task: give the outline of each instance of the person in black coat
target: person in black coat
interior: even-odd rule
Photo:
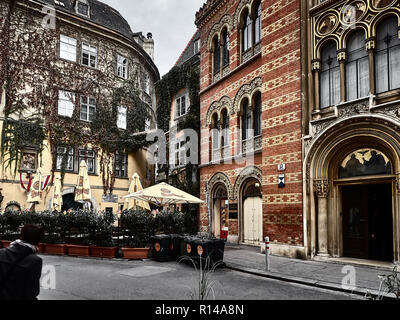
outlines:
[[[40,281],[42,270],[42,260],[37,254],[37,244],[42,241],[44,233],[42,228],[34,225],[25,225],[21,232],[21,239],[11,243],[10,248],[0,249],[0,300],[36,300],[40,292]]]

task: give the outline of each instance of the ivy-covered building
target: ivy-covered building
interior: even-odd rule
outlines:
[[[124,202],[121,197],[127,195],[132,175],[137,171],[145,187],[155,182],[154,167],[147,161],[146,132],[156,128],[156,97],[154,83],[159,80],[159,73],[154,61],[154,41],[150,32],[145,38],[140,32],[134,33],[125,19],[114,9],[96,0],[0,0],[0,7],[0,119],[1,151],[0,186],[3,199],[1,209],[29,209],[32,205],[26,202],[29,182],[39,167],[45,176],[50,176],[50,183],[41,195],[41,201],[34,206],[36,210],[50,209],[53,192],[52,183],[55,177],[60,175],[63,183],[63,210],[82,205],[74,202],[74,193],[81,159],[87,162],[92,196],[91,205],[96,210],[120,210]]]
[[[199,196],[199,172],[198,168],[199,160],[199,126],[200,122],[199,101],[200,72],[199,68],[200,64],[200,32],[196,31],[177,61],[173,68],[156,84],[157,96],[158,100],[157,109],[158,128],[164,130],[168,147],[167,152],[163,155],[158,151],[156,179],[159,182],[165,181],[196,196]],[[197,207],[193,207],[193,214],[197,213]]]

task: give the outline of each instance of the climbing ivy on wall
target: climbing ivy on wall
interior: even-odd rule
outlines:
[[[91,69],[75,63],[71,63],[58,59],[57,46],[61,33],[59,21],[56,30],[42,27],[43,15],[18,6],[15,0],[10,0],[1,3],[4,18],[0,22],[0,98],[5,92],[4,123],[1,135],[1,159],[6,162],[10,168],[14,166],[16,173],[23,150],[27,147],[35,147],[40,154],[43,150],[44,141],[48,139],[50,151],[53,156],[52,178],[56,170],[56,150],[58,146],[70,148],[89,147],[100,156],[100,169],[103,180],[104,193],[112,192],[114,181],[114,154],[135,152],[148,144],[145,138],[144,128],[146,118],[150,118],[149,108],[140,98],[139,84],[140,64],[132,63],[131,80],[115,80],[115,59],[117,52],[117,46],[111,42],[107,43],[101,38],[93,36],[92,40],[102,44],[102,55],[98,55],[98,69]],[[74,97],[69,98],[75,105],[72,117],[58,116],[58,97],[59,89],[74,92]],[[96,99],[96,109],[93,122],[80,121],[80,96],[89,96]],[[120,130],[117,126],[118,106],[127,106],[127,130]],[[68,155],[66,152],[62,161],[62,177],[64,177]],[[79,29],[71,30],[78,38],[82,38]]]

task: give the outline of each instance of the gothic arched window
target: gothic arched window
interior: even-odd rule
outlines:
[[[337,54],[336,45],[334,42],[330,43],[323,48],[321,54],[321,61],[320,84],[320,108],[324,108],[338,104],[340,101],[340,69],[339,64],[337,58]]]
[[[377,32],[377,36],[375,60],[376,89],[377,93],[381,93],[395,89],[400,88],[400,40],[398,36],[398,27],[397,18],[391,17],[378,24]]]
[[[225,108],[222,112],[222,143],[221,143],[223,148],[224,147],[228,145],[229,137],[229,119],[228,114],[226,109]]]
[[[220,50],[221,52],[220,47],[218,36],[217,38],[216,36],[213,42],[214,49],[213,58],[213,68],[214,74],[218,74],[216,73],[220,72]]]
[[[252,22],[248,12],[244,15],[244,22],[242,30],[242,46],[243,52],[244,52],[251,48],[252,44]]]
[[[224,67],[228,66],[230,61],[229,54],[229,37],[227,29],[225,29],[222,34],[222,38],[223,44],[222,42],[223,67]]]
[[[242,139],[243,141],[251,137],[251,133],[247,131],[252,129],[251,112],[248,99],[245,99],[244,103],[243,101],[242,114]]]
[[[348,55],[346,65],[346,93],[347,101],[349,101],[368,96],[370,90],[369,83],[369,60],[367,51],[365,45],[365,34],[363,30],[359,30],[350,36],[347,42],[347,49]]]
[[[254,136],[257,137],[261,135],[262,133],[262,125],[261,127],[262,121],[262,108],[261,93],[257,92],[254,101],[254,112],[253,110],[254,116],[254,122],[253,126],[254,130]]]
[[[261,2],[259,2],[259,3],[256,7],[256,15],[254,25],[255,25],[254,38],[254,43],[256,44],[261,41]]]

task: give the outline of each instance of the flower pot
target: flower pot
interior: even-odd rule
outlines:
[[[1,241],[2,248],[8,248],[12,242],[13,241],[1,240],[0,243]]]
[[[149,252],[150,248],[122,248],[123,256],[124,259],[137,260],[147,259],[149,255]]]
[[[115,258],[117,253],[117,247],[102,247],[92,246],[90,251],[92,252],[90,253],[91,257],[110,258]]]
[[[90,246],[71,245],[67,245],[68,253],[69,256],[82,256],[86,257],[90,256]]]
[[[66,251],[67,249],[65,244],[45,244],[44,247],[45,247],[44,249],[47,254],[54,255],[66,255],[67,251]]]

